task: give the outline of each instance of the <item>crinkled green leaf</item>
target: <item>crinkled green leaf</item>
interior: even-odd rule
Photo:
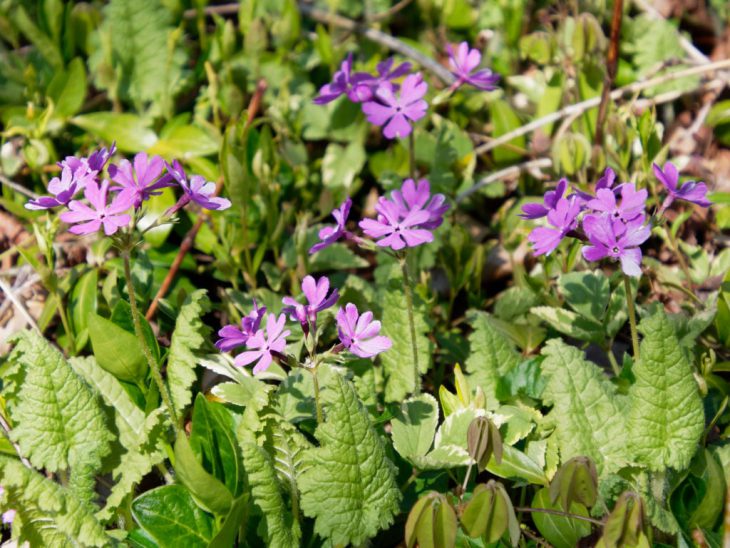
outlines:
[[[300,477],[301,501],[304,514],[315,519],[314,532],[336,544],[361,544],[392,523],[394,515],[399,511],[400,492],[395,480],[395,467],[386,456],[382,442],[370,423],[369,416],[357,397],[354,387],[342,377],[335,374],[322,393],[326,418],[325,422],[317,427],[315,434],[321,447],[306,450],[305,461],[308,467]]]
[[[603,341],[604,335],[602,325],[590,319],[570,310],[547,306],[539,306],[531,309],[531,313],[535,315],[561,333],[580,340],[599,343]]]
[[[545,357],[541,367],[548,380],[543,396],[544,402],[553,406],[548,416],[555,426],[563,462],[575,456],[587,456],[593,459],[600,474],[620,469],[627,460],[625,423],[621,403],[614,387],[599,367],[584,358],[582,351],[554,338],[548,342],[542,352]]]
[[[31,546],[73,547],[77,546],[108,546],[113,544],[112,540],[106,533],[103,526],[93,515],[93,507],[83,503],[61,486],[43,475],[22,465],[19,460],[0,455],[0,483],[5,488],[8,499],[8,507],[17,510],[17,518],[22,524],[19,541],[27,540]]]
[[[414,392],[414,378],[412,345],[406,300],[403,288],[403,279],[397,268],[393,267],[385,287],[381,287],[379,297],[382,310],[380,319],[382,326],[381,334],[389,337],[393,343],[391,349],[379,355],[386,376],[385,398],[388,402],[401,401],[410,393]],[[432,344],[426,334],[430,332],[424,307],[414,295],[414,314],[419,370],[423,375],[430,367],[433,352]]]
[[[45,468],[50,471],[67,470],[77,465],[98,467],[103,457],[109,452],[112,435],[107,426],[105,415],[96,397],[75,373],[58,350],[52,346],[39,334],[33,331],[27,331],[20,334],[9,359],[18,366],[10,411],[14,424],[12,437],[19,445],[23,454],[38,468]]]
[[[489,315],[483,312],[475,312],[470,315],[470,322],[474,330],[469,336],[470,352],[469,357],[466,361],[465,368],[473,385],[477,385],[481,387],[487,399],[487,407],[492,410],[499,406],[496,395],[499,379],[518,365],[520,361],[519,355],[510,342],[491,324]]]
[[[196,367],[198,360],[198,353],[207,341],[211,330],[203,323],[202,316],[211,308],[205,290],[197,290],[188,297],[181,308],[176,321],[171,341],[167,362],[167,376],[169,388],[175,409],[179,412],[191,403],[192,395],[191,387],[196,378]]]
[[[651,469],[659,471],[669,467],[682,470],[688,466],[697,449],[699,440],[704,428],[704,412],[697,385],[687,358],[666,315],[661,311],[641,321],[639,328],[644,336],[640,346],[640,358],[632,370],[636,380],[629,390],[630,409],[628,418],[629,444],[634,458]]]

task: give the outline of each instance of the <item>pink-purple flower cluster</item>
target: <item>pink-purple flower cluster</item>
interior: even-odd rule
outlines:
[[[219,340],[215,343],[216,347],[225,352],[241,347],[247,348],[234,358],[234,364],[239,367],[254,364],[253,373],[257,374],[267,370],[275,358],[285,359],[286,339],[292,332],[285,328],[287,314],[292,321],[299,323],[305,335],[317,332],[317,314],[335,305],[339,297],[337,288],[330,292],[330,280],[324,276],[317,280],[310,276],[305,276],[301,288],[307,304],[303,304],[292,297],[284,297],[282,301],[285,306],[278,317],[274,314],[268,314],[265,330],[261,328],[261,322],[266,312],[266,307],[259,307],[253,301],[253,310],[241,322],[241,327],[230,325],[224,327],[218,332]],[[340,344],[332,349],[333,354],[345,348],[359,357],[370,358],[390,348],[392,344],[389,338],[379,335],[381,326],[379,321],[374,321],[371,311],[359,314],[354,304],[348,303],[345,307],[338,310],[336,317]]]
[[[87,157],[67,157],[58,164],[61,169],[61,176],[52,178],[47,187],[52,196],[43,196],[29,202],[24,206],[32,211],[62,207],[68,208],[58,216],[63,221],[72,225],[69,231],[81,235],[94,233],[103,228],[105,234],[109,236],[128,226],[132,218],[131,210],[138,212],[146,201],[166,187],[180,187],[183,195],[168,213],[173,213],[191,201],[207,209],[225,209],[230,207],[230,200],[214,197],[215,185],[198,176],[188,178],[179,162],[175,161],[170,166],[159,156],[150,157],[144,152],[138,153],[131,162],[123,158],[118,164],[110,164],[107,169],[108,179],[103,177],[104,168],[117,150],[113,143],[110,149],[101,148]],[[85,201],[76,198],[82,191]]]
[[[528,237],[536,255],[549,255],[566,236],[573,235],[587,242],[582,249],[582,256],[589,261],[597,261],[609,257],[619,262],[624,273],[630,276],[641,276],[642,245],[651,235],[651,222],[647,223],[646,204],[649,192],[645,189],[637,189],[633,183],[624,183],[614,186],[616,175],[612,168],[607,168],[596,184],[595,195],[576,190],[567,197],[568,181],[562,178],[554,190],[545,193],[542,204],[534,203],[523,205],[521,217],[528,219],[547,217],[548,226],[535,227]],[[712,204],[706,197],[707,189],[705,183],[688,182],[678,188],[678,172],[674,165],[667,161],[663,169],[654,163],[655,176],[669,192],[659,211],[658,217],[678,198],[706,207]]]
[[[353,72],[353,56],[351,52],[342,63],[339,70],[335,73],[331,82],[323,86],[314,100],[315,104],[326,104],[344,95],[353,102],[362,104],[362,110],[369,122],[383,128],[383,135],[389,139],[406,137],[411,134],[413,124],[424,117],[428,108],[428,103],[424,100],[428,87],[420,72],[408,74],[411,68],[410,63],[406,62],[396,66],[394,59],[390,58],[378,64],[375,75],[364,72]],[[451,88],[452,91],[464,84],[469,84],[481,90],[494,90],[500,77],[487,69],[476,70],[481,62],[481,53],[475,49],[470,49],[466,42],[462,42],[454,51],[451,45],[447,46],[452,72],[456,78]],[[405,76],[401,84],[395,81]]]

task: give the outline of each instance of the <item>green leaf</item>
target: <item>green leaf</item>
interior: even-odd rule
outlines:
[[[521,479],[537,485],[546,485],[548,481],[544,472],[538,463],[517,448],[507,445],[503,446],[502,460],[498,465],[493,456],[487,465],[486,469],[491,473],[499,477],[507,479]]]
[[[307,467],[300,477],[301,503],[304,514],[315,519],[314,529],[316,534],[331,540],[335,544],[361,544],[392,523],[394,515],[399,512],[400,492],[395,480],[395,467],[386,456],[382,442],[370,423],[368,414],[357,397],[354,387],[339,375],[334,374],[322,394],[326,416],[326,421],[318,426],[315,435],[321,447],[309,449],[304,453]]]
[[[394,448],[403,458],[408,459],[413,456],[422,457],[427,453],[432,444],[438,423],[439,409],[436,399],[428,393],[408,399],[401,406],[395,417],[391,421],[392,432],[391,432]]]
[[[393,343],[391,349],[379,355],[386,376],[385,397],[386,402],[401,401],[410,393],[414,393],[414,372],[412,356],[412,347],[407,306],[403,286],[403,279],[397,267],[393,267],[386,285],[380,288],[379,298],[382,308],[380,320],[382,324],[381,334],[389,337]],[[430,331],[424,304],[414,294],[414,316],[419,370],[422,374],[430,369],[433,351],[431,342],[426,335]]]
[[[181,160],[193,157],[206,156],[217,153],[219,149],[219,136],[216,136],[197,125],[175,125],[168,130],[163,129],[160,135],[160,139],[148,150],[148,154],[156,154],[162,156],[168,160],[177,159]]]
[[[87,80],[84,62],[81,58],[75,58],[69,65],[67,69],[56,73],[48,86],[46,92],[49,98],[53,100],[54,104],[54,114],[62,118],[66,118],[74,115],[82,108],[86,94],[87,88]]]
[[[145,378],[149,367],[141,346],[136,336],[113,322],[96,314],[90,314],[87,319],[89,335],[94,353],[99,365],[119,379],[130,382],[138,382]]]
[[[521,126],[522,124],[519,118],[510,105],[505,100],[495,100],[489,102],[489,106],[490,118],[494,126],[492,134],[495,138],[503,135]],[[518,160],[524,155],[520,152],[516,151],[511,147],[517,147],[524,150],[526,146],[526,139],[524,135],[516,137],[507,143],[510,147],[504,145],[494,149],[493,154],[494,158],[497,163],[506,163]]]
[[[49,64],[55,70],[62,70],[64,63],[60,49],[56,43],[37,26],[28,14],[23,4],[14,5],[8,12],[10,19],[15,27],[37,48],[39,53]]]
[[[334,189],[344,187],[349,195],[350,194],[356,177],[360,172],[365,164],[366,156],[364,146],[357,141],[353,141],[345,147],[334,143],[328,145],[322,161],[322,182],[327,188]]]
[[[559,442],[561,458],[565,461],[576,456],[587,456],[593,460],[600,475],[617,470],[626,463],[626,428],[621,403],[615,389],[598,366],[586,360],[579,349],[569,346],[557,339],[548,341],[542,353],[545,357],[541,368],[547,379],[547,385],[543,393],[544,402],[554,407],[547,416],[555,426],[555,432]]]
[[[73,117],[70,122],[108,143],[115,141],[119,151],[133,153],[145,150],[154,145],[158,138],[154,131],[149,128],[150,122],[134,114],[126,113],[102,112],[96,112]]]
[[[600,323],[604,317],[609,300],[610,290],[608,278],[601,273],[583,272],[570,272],[559,277],[558,285],[568,305],[581,315]]]
[[[6,490],[7,507],[15,509],[21,525],[19,542],[28,541],[31,546],[108,546],[114,543],[106,533],[102,524],[97,521],[90,507],[83,503],[61,486],[41,474],[22,465],[19,460],[0,455],[0,482]]]
[[[500,405],[497,399],[497,389],[500,378],[516,367],[520,361],[519,355],[510,342],[492,325],[488,314],[477,311],[469,314],[470,322],[474,330],[469,336],[470,353],[465,365],[471,383],[481,387],[487,399],[487,408],[494,409]]]
[[[642,321],[639,328],[644,336],[640,348],[640,358],[632,370],[636,380],[629,390],[630,411],[628,419],[629,445],[636,460],[654,470],[660,471],[670,467],[682,470],[688,466],[695,452],[705,424],[702,402],[689,362],[666,315],[660,311]]]
[[[136,498],[132,504],[132,514],[137,522],[158,544],[161,548],[185,546],[196,547],[206,547],[213,537],[213,529],[214,525],[212,517],[199,508],[188,491],[182,485],[166,485],[146,492]]]
[[[236,539],[239,532],[243,527],[242,523],[249,503],[249,494],[244,494],[236,499],[229,513],[218,530],[215,536],[209,543],[208,548],[228,548],[232,546],[236,546]]]
[[[601,324],[580,315],[575,312],[565,309],[548,306],[539,306],[531,309],[531,313],[543,320],[556,330],[563,334],[583,341],[601,343],[604,337],[603,329]]]
[[[369,263],[345,245],[340,243],[336,243],[316,253],[310,259],[308,270],[311,274],[326,271],[339,270],[344,271],[344,270],[368,267]]]
[[[180,412],[190,404],[192,396],[191,387],[196,378],[196,366],[200,357],[199,353],[203,348],[208,339],[211,330],[202,322],[202,316],[211,308],[205,290],[197,290],[188,296],[177,317],[171,341],[167,362],[167,376],[169,388],[175,409]]]
[[[591,525],[586,521],[540,512],[533,512],[531,516],[541,535],[556,548],[572,548],[578,545],[578,541],[592,532]],[[557,504],[551,504],[549,491],[546,487],[537,492],[531,504],[532,508],[555,510],[561,512],[566,511]],[[585,505],[575,502],[570,505],[570,513],[586,517],[590,517]]]
[[[10,435],[20,446],[22,454],[29,458],[35,467],[54,472],[82,465],[98,468],[102,459],[109,451],[112,436],[107,426],[106,418],[96,397],[75,373],[58,350],[53,347],[38,333],[27,330],[18,336],[16,345],[9,358],[17,375],[9,393],[5,393],[15,427]]]
[[[88,339],[88,330],[87,332],[88,318],[95,312],[97,305],[98,287],[98,274],[96,269],[92,269],[81,276],[74,286],[70,294],[68,304],[68,308],[71,321],[76,337],[76,346],[77,350],[81,349],[85,346]]]

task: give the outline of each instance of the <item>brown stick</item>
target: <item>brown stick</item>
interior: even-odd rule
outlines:
[[[149,321],[154,317],[160,300],[165,296],[171,285],[186,255],[192,247],[196,236],[203,224],[208,218],[208,213],[201,213],[198,219],[191,229],[187,232],[181,244],[180,248],[167,273],[145,316],[145,318]],[[265,80],[261,79],[257,84],[256,88],[249,104],[247,112],[246,125],[250,125],[253,121],[259,109],[263,95],[267,87]],[[222,189],[224,181],[222,177],[217,181],[214,196],[218,195]]]
[[[606,62],[606,71],[599,108],[596,125],[596,131],[594,137],[594,146],[601,146],[603,141],[603,129],[608,110],[611,89],[615,80],[617,70],[619,51],[620,32],[621,28],[623,7],[623,0],[614,0],[614,7],[611,25],[610,40]]]

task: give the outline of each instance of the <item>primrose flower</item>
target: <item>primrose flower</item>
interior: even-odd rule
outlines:
[[[215,190],[215,183],[206,181],[204,177],[197,175],[191,176],[189,180],[181,164],[176,159],[172,165],[166,164],[168,175],[178,182],[183,191],[183,195],[169,213],[173,213],[191,201],[195,202],[205,209],[214,210],[223,210],[230,207],[231,203],[228,199],[214,196]]]
[[[423,209],[429,212],[429,220],[419,225],[419,228],[433,230],[442,224],[444,213],[449,209],[449,205],[445,203],[445,196],[439,193],[431,197],[430,192],[430,185],[428,180],[424,178],[419,180],[417,186],[413,179],[406,179],[403,184],[400,190],[394,190],[391,194],[391,199],[399,208],[401,217],[405,217],[412,209]]]
[[[481,90],[490,91],[495,89],[500,77],[487,68],[474,72],[481,62],[481,53],[476,49],[470,49],[467,42],[461,42],[455,52],[451,44],[447,44],[447,51],[449,55],[449,64],[453,73],[457,79],[452,86],[453,90],[465,83],[469,84]]]
[[[348,198],[340,206],[332,211],[332,215],[337,223],[333,226],[328,226],[321,229],[318,234],[320,241],[310,248],[309,253],[312,254],[328,247],[340,239],[343,235],[348,234],[345,227],[352,203],[352,199]]]
[[[134,165],[125,159],[120,162],[118,166],[113,164],[109,167],[110,178],[118,185],[112,187],[111,191],[120,191],[127,194],[132,201],[135,209],[139,209],[144,201],[148,200],[152,195],[159,195],[162,188],[172,186],[168,178],[161,177],[164,167],[164,160],[158,156],[148,157],[147,153],[141,152],[134,157]]]
[[[550,210],[555,209],[557,203],[564,195],[568,185],[567,179],[562,178],[558,183],[555,189],[545,193],[543,197],[543,204],[537,203],[529,203],[522,206],[523,213],[518,215],[524,219],[536,219],[546,216]]]
[[[83,178],[89,176],[94,177],[104,169],[104,167],[116,151],[116,145],[114,141],[109,149],[103,147],[95,151],[87,157],[68,156],[62,161],[56,164],[62,169],[66,167],[70,168],[76,178]]]
[[[390,139],[407,136],[412,132],[411,122],[416,122],[425,116],[428,105],[426,101],[422,99],[428,88],[420,73],[410,75],[405,78],[398,96],[392,83],[386,81],[377,87],[373,100],[364,103],[362,109],[369,122],[379,126],[384,126],[383,133],[385,137]]]
[[[377,219],[363,219],[359,224],[365,234],[375,239],[380,238],[376,243],[379,247],[389,247],[394,250],[400,250],[407,246],[413,247],[433,241],[433,235],[430,230],[421,227],[431,220],[431,213],[423,209],[412,209],[404,215],[398,204],[381,196],[375,208],[378,214]]]
[[[369,311],[359,314],[356,305],[349,303],[344,307],[338,310],[336,316],[339,338],[344,347],[357,356],[364,358],[369,358],[387,350],[392,347],[392,342],[387,336],[378,336],[381,329],[380,321],[373,321],[373,314]]]
[[[581,210],[580,202],[575,198],[560,198],[557,202],[554,209],[551,209],[547,214],[547,220],[553,227],[535,227],[527,238],[533,245],[535,255],[550,254],[570,231],[576,228],[578,222],[577,217]]]
[[[87,182],[86,178],[76,178],[70,167],[64,167],[60,178],[56,177],[52,178],[48,185],[48,190],[54,196],[42,196],[26,203],[25,208],[32,210],[37,210],[48,209],[59,206],[65,206],[72,200],[74,196],[86,186]]]
[[[131,195],[123,193],[116,195],[110,204],[106,204],[109,188],[109,181],[105,180],[99,185],[92,181],[87,184],[84,195],[91,207],[80,201],[72,200],[68,205],[70,211],[65,212],[60,215],[60,219],[67,223],[81,223],[71,227],[68,231],[80,235],[89,234],[97,231],[103,226],[106,235],[112,235],[120,228],[128,225],[131,219],[130,215],[125,213],[133,204]]]
[[[599,178],[595,185],[594,189],[596,193],[602,189],[612,190],[614,193],[618,193],[623,188],[623,184],[618,185],[614,188],[614,184],[616,179],[616,175],[613,169],[608,166],[604,171],[603,175]],[[574,193],[584,202],[588,202],[596,197],[588,192],[584,192],[575,188]]]
[[[596,197],[586,202],[586,206],[595,212],[604,214],[625,223],[629,222],[643,215],[645,208],[645,204],[648,194],[647,189],[642,189],[638,191],[633,183],[627,183],[621,186],[621,204],[617,202],[616,195],[613,191],[607,188],[601,188],[597,190]]]
[[[257,362],[253,369],[253,373],[256,374],[266,370],[272,362],[275,354],[280,354],[284,352],[286,345],[286,337],[292,333],[288,330],[284,329],[286,318],[285,314],[280,314],[278,318],[273,314],[268,314],[265,333],[263,329],[258,329],[253,336],[249,337],[246,343],[248,350],[238,355],[234,360],[234,364],[239,367],[245,366],[255,362]]]
[[[221,337],[215,344],[218,349],[224,352],[230,351],[239,346],[244,346],[250,337],[251,337],[259,330],[261,322],[266,312],[266,307],[258,307],[255,299],[253,302],[253,309],[246,317],[242,318],[240,330],[236,325],[227,325],[218,331],[218,336]]]
[[[706,197],[707,191],[707,185],[703,182],[689,181],[678,187],[679,174],[677,168],[670,162],[665,162],[663,170],[655,162],[653,165],[654,174],[667,190],[669,194],[665,199],[661,207],[662,212],[670,206],[675,199],[684,200],[705,207],[713,205]]]
[[[620,261],[623,272],[628,275],[637,277],[641,275],[641,267],[642,253],[639,246],[649,238],[651,231],[651,227],[643,224],[643,216],[627,224],[609,217],[596,215],[587,215],[583,221],[583,228],[589,240],[589,245],[582,247],[582,254],[587,261],[597,261],[607,257]]]
[[[301,289],[308,303],[307,305],[302,304],[291,297],[283,297],[282,302],[286,305],[282,312],[289,315],[292,321],[298,321],[304,326],[315,323],[317,314],[321,311],[326,309],[334,305],[339,297],[338,290],[335,289],[327,296],[330,286],[329,279],[325,276],[321,277],[317,282],[312,276],[306,275],[302,282]]]
[[[371,76],[370,79],[365,79],[354,86],[356,94],[361,101],[367,101],[372,99],[374,93],[381,84],[388,83],[392,84],[394,90],[398,90],[400,86],[392,81],[406,75],[411,70],[411,64],[407,62],[402,63],[396,67],[392,68],[395,61],[393,57],[388,59],[378,64],[376,68],[377,76]]]
[[[341,64],[340,69],[334,74],[332,82],[323,86],[320,90],[318,96],[312,101],[316,104],[320,105],[328,103],[336,99],[345,93],[351,101],[358,103],[369,99],[372,95],[371,86],[375,80],[372,75],[362,72],[352,74],[353,57],[351,52]]]

